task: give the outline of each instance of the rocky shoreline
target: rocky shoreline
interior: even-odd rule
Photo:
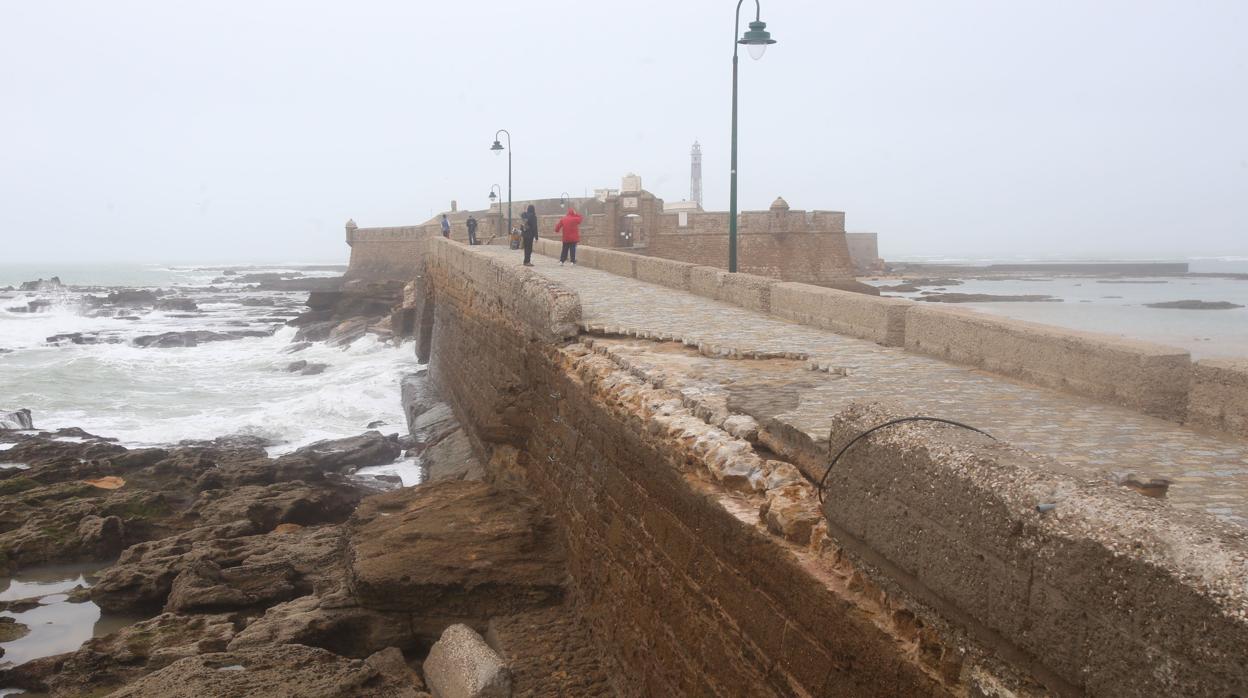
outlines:
[[[258,438],[230,436],[155,448],[130,448],[80,429],[38,431],[28,410],[4,415],[0,434],[0,461],[25,467],[0,467],[0,575],[13,576],[51,564],[104,563],[89,583],[66,592],[69,603],[93,603],[106,615],[143,618],[71,651],[6,667],[0,655],[0,686],[61,696],[235,696],[240,695],[425,696],[429,685],[441,695],[606,695],[609,686],[586,630],[568,604],[564,555],[552,524],[531,498],[491,487],[452,411],[421,373],[404,378],[401,388],[408,429],[403,435],[367,431],[355,437],[319,442],[273,458]],[[292,353],[314,341],[348,342],[366,332],[386,334],[396,287],[365,287],[342,291],[313,291],[309,311],[289,321],[302,329]],[[401,488],[395,476],[360,473],[403,457],[421,459],[426,482]],[[17,614],[42,603],[36,597],[0,602],[0,609]],[[26,631],[18,621],[0,624],[0,643],[16,640]]]

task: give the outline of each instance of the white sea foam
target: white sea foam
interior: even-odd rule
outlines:
[[[13,351],[0,355],[0,408],[30,408],[39,429],[78,426],[92,433],[114,437],[129,446],[153,445],[232,434],[255,434],[276,442],[275,454],[321,439],[360,434],[370,422],[383,421],[382,432],[401,432],[405,425],[398,394],[398,379],[418,366],[410,345],[396,346],[368,335],[343,349],[317,343],[296,354],[283,353],[297,330],[283,326],[270,336],[215,342],[184,348],[139,348],[129,343],[138,335],[197,329],[221,331],[270,327],[255,320],[275,311],[270,307],[250,307],[210,294],[193,294],[205,312],[189,318],[173,317],[181,313],[141,312],[138,320],[84,316],[77,294],[57,294],[54,306],[39,313],[13,313],[3,309],[45,296],[23,293],[17,298],[0,300],[0,346]],[[105,333],[123,343],[48,346],[46,337],[70,332]],[[297,359],[328,365],[322,374],[306,376],[284,370]],[[293,294],[251,293],[289,301]],[[230,323],[253,322],[247,328]]]

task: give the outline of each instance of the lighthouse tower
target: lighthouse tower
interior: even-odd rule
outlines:
[[[691,187],[689,200],[695,202],[700,209],[703,203],[702,190],[702,155],[700,145],[696,140],[692,147],[691,156]]]

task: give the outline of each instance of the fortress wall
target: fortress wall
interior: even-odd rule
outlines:
[[[432,299],[434,321],[417,340],[432,346],[430,371],[486,461],[496,485],[522,487],[536,495],[564,535],[575,601],[590,624],[595,641],[614,664],[610,669],[623,696],[731,695],[780,696],[805,695],[956,695],[957,676],[947,680],[917,660],[910,642],[898,642],[884,611],[865,612],[812,569],[808,553],[760,529],[756,505],[743,510],[735,495],[695,475],[689,443],[649,426],[633,406],[672,396],[657,393],[609,361],[578,344],[561,342],[549,328],[565,326],[576,316],[572,292],[521,267],[480,262],[472,249],[434,238],[427,241],[418,294]],[[690,428],[726,435],[690,416]],[[933,636],[928,645],[938,658],[944,646]]]
[[[795,281],[817,285],[842,282],[854,276],[844,233],[739,233],[739,271],[785,281]],[[726,268],[728,257],[728,235],[719,233],[675,232],[664,231],[650,237],[643,254],[689,263]]]
[[[1188,418],[1192,424],[1248,437],[1248,359],[1208,359],[1195,362],[1192,378],[1191,393],[1188,406]]]
[[[934,425],[902,425],[862,442],[830,472],[826,503],[821,508],[810,493],[766,500],[749,486],[731,485],[726,473],[754,456],[749,445],[694,416],[677,395],[649,382],[646,372],[613,361],[609,345],[570,341],[569,327],[580,318],[574,292],[516,265],[502,265],[467,247],[431,238],[419,283],[436,307],[422,341],[432,344],[431,374],[450,399],[497,483],[535,492],[564,535],[576,601],[609,658],[622,695],[1017,696],[996,688],[1021,673],[1043,683],[1049,695],[1239,695],[1248,681],[1241,654],[1248,641],[1242,594],[1243,559],[1248,550],[1238,530],[1200,514],[1182,512],[1111,484],[1070,478],[1057,464],[963,431]],[[839,444],[905,409],[875,404],[851,406],[836,417],[829,440]],[[772,529],[772,510],[786,502],[780,517],[822,516],[825,523],[787,540]],[[1035,509],[1046,501],[1057,504],[1048,514]]]
[[[1189,352],[1172,347],[997,317],[969,310],[916,306],[906,311],[905,348],[1044,385],[1127,407],[1179,423],[1186,419],[1191,367]]]
[[[413,277],[418,264],[421,251],[420,240],[434,233],[428,226],[404,226],[398,227],[363,228],[352,231],[350,238],[351,249],[349,266],[345,276],[346,280],[362,279],[372,281],[395,279],[407,280]]]
[[[1184,349],[996,317],[968,310],[931,307],[900,299],[881,298],[799,283],[781,283],[775,279],[637,255],[621,251],[585,248],[578,252],[582,265],[663,285],[814,326],[988,370],[1037,384],[1124,406],[1176,422],[1184,422],[1193,378],[1191,357]],[[1235,390],[1217,390],[1228,373],[1210,371],[1203,392],[1201,425],[1232,432],[1248,413]],[[558,256],[559,243],[547,242],[534,248],[537,253]],[[1222,413],[1231,415],[1226,419],[1207,416]]]

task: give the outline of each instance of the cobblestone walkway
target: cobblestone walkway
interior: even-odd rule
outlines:
[[[830,372],[809,370],[806,362],[781,362],[769,371],[769,381],[786,380],[774,373],[788,370],[790,387],[776,416],[819,440],[826,440],[832,416],[853,401],[881,401],[897,405],[906,413],[946,417],[974,425],[1031,452],[1052,457],[1076,475],[1103,479],[1115,474],[1133,473],[1142,477],[1166,477],[1173,481],[1166,500],[1177,506],[1204,510],[1224,520],[1248,526],[1248,442],[1196,432],[1134,411],[1020,383],[980,371],[804,325],[675,290],[593,269],[559,265],[558,260],[534,254],[535,270],[576,290],[581,295],[584,324],[631,334],[638,332],[697,341],[752,352],[803,354]],[[772,362],[728,362],[700,357],[688,360],[690,369],[706,377],[711,361],[723,378],[705,382],[705,388],[746,378],[738,373],[747,368],[723,365]],[[484,252],[520,262],[518,254],[501,249],[481,247]]]

